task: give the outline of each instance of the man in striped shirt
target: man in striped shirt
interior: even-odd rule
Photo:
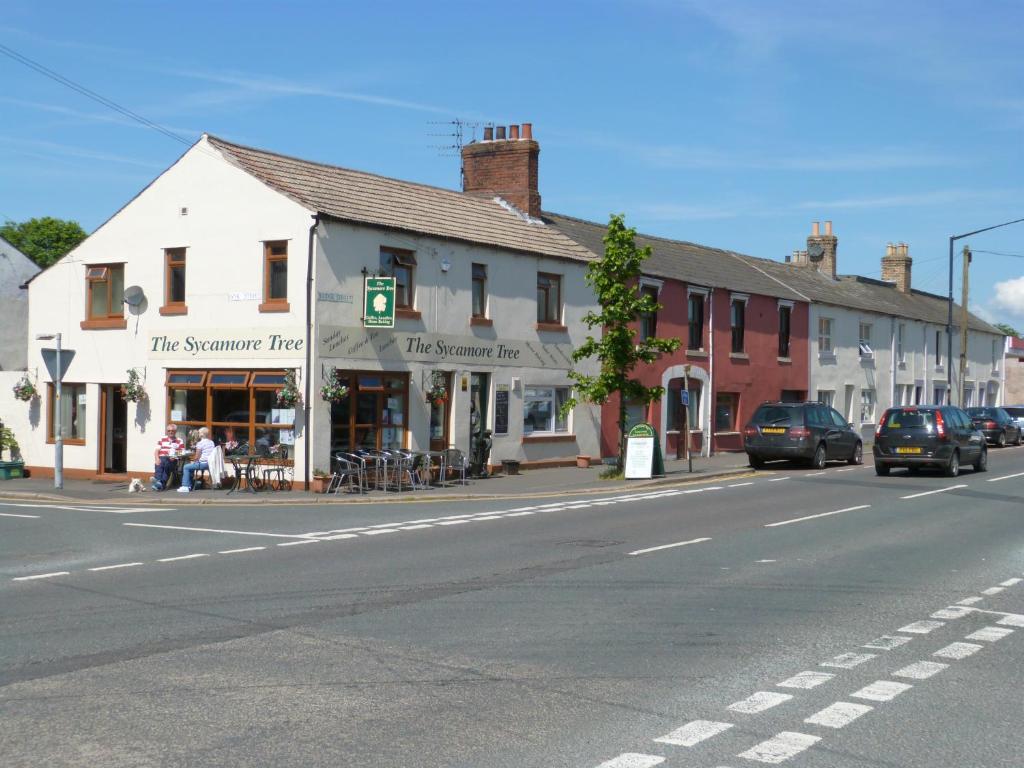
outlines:
[[[185,453],[185,445],[177,436],[177,427],[173,423],[167,425],[165,435],[159,441],[154,455],[155,469],[151,487],[155,491],[160,491],[164,489],[169,479],[177,468],[178,460]]]

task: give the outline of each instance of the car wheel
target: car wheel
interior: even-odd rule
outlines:
[[[811,460],[811,468],[818,470],[824,469],[826,462],[826,448],[823,443],[818,445]]]
[[[859,465],[863,464],[863,447],[861,442],[857,442],[854,448],[851,456],[848,460],[848,463],[852,465]]]
[[[944,475],[948,477],[958,477],[960,468],[959,455],[958,451],[954,451],[949,460],[943,469]]]
[[[1017,446],[1021,446],[1024,441],[1024,433],[1022,430],[1018,429],[1017,437],[1015,443],[1013,443]]]
[[[890,466],[878,463],[875,463],[874,467],[877,475],[880,476],[888,476],[890,473]]]
[[[996,444],[1000,448],[1006,448],[1007,440],[1005,431],[1001,431],[997,439]]]
[[[978,458],[973,465],[974,472],[985,472],[987,469],[987,449],[983,446]]]
[[[762,458],[751,455],[748,454],[749,462],[750,466],[755,469],[759,469],[763,468],[765,462]]]

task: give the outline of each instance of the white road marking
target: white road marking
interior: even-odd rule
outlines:
[[[575,509],[588,508],[592,506],[591,504],[587,503],[568,505],[563,509]]]
[[[1024,616],[1017,614],[1010,614],[997,621],[997,624],[1005,626],[1020,628],[1024,628]]]
[[[464,524],[471,522],[471,521],[463,519],[457,520],[448,520],[438,523],[438,525],[443,526],[448,526]],[[379,532],[384,532],[383,530]]]
[[[318,539],[305,539],[297,541],[287,542],[278,543],[277,546],[282,547],[317,543],[321,540]],[[375,532],[369,532],[365,535],[368,535]],[[379,531],[382,532],[389,532],[387,531]]]
[[[756,561],[758,563],[774,563],[778,561],[774,559],[764,559]]]
[[[652,552],[657,551],[684,546],[692,544],[705,542],[711,540],[711,538],[706,537],[692,540],[657,546],[626,553],[631,556],[641,555]]]
[[[828,473],[823,471],[821,472],[812,473],[805,475],[803,476],[805,477],[813,477],[822,476]]]
[[[597,768],[651,768],[664,762],[665,757],[636,753],[625,753],[606,762],[601,763]]]
[[[741,483],[731,484],[726,487],[730,488],[733,488],[749,486],[755,484],[752,482],[743,482],[745,483]]]
[[[220,554],[229,554],[242,553],[256,551],[261,551],[267,548],[263,546],[256,546],[254,547],[243,548],[235,549],[224,550],[217,552]]]
[[[952,486],[914,494],[899,497],[904,500],[919,498],[935,494],[948,492],[954,490],[968,487],[968,484],[960,484]]]
[[[999,477],[988,479],[988,482],[994,482],[1024,476],[1024,472],[1020,472],[1022,473],[1017,473]]]
[[[477,517],[472,521],[484,521],[501,519],[501,515],[485,515],[483,516]]]
[[[889,701],[912,687],[912,685],[898,682],[879,680],[854,692],[851,696],[863,699],[877,701]]]
[[[872,706],[845,702],[837,702],[805,719],[805,723],[838,729],[842,728],[863,715],[873,710]]]
[[[848,467],[850,468],[837,469],[836,472],[845,472],[854,471],[858,469],[858,467]]]
[[[399,529],[408,531],[413,530],[420,530],[435,527],[430,524],[419,524],[417,525],[403,526]]]
[[[786,520],[765,525],[764,527],[776,527],[790,524],[829,516],[868,508],[872,505],[859,505],[851,507],[833,511]]]
[[[206,557],[209,555],[205,553],[197,553],[193,554],[159,559],[158,562],[172,562],[191,559]]]
[[[804,751],[819,741],[820,737],[794,732],[781,732],[769,740],[765,741],[738,755],[738,757],[770,764],[779,764]]]
[[[526,507],[521,507],[508,510],[510,512],[520,512],[533,511],[538,507],[532,506],[528,506]]]
[[[959,601],[958,600],[958,604],[963,605],[973,605],[979,602],[983,602],[983,598],[979,596],[972,596]]]
[[[923,661],[918,661],[893,672],[893,676],[911,679],[923,680],[931,677],[949,667],[949,665],[937,662]]]
[[[1005,589],[1002,587],[993,587],[981,591],[983,595],[990,596],[1001,593]]]
[[[282,534],[262,532],[246,531],[226,529],[213,529],[207,528],[152,524],[128,523],[123,523],[124,526],[188,531],[195,532],[207,532],[227,534],[247,535],[296,539],[305,538],[305,535]]]
[[[9,513],[0,513],[0,516],[4,517],[19,518],[35,519],[39,519],[40,516],[36,515],[32,515]]]
[[[398,529],[394,528],[380,528],[382,529],[369,530],[365,531],[362,535],[369,536],[385,534],[398,532]],[[438,523],[443,525],[444,523]]]
[[[884,635],[863,646],[863,647],[884,650],[891,650],[909,642],[914,638]]]
[[[951,606],[939,610],[931,614],[931,618],[938,619],[959,619],[973,612],[974,609],[961,606]]]
[[[898,629],[897,631],[902,632],[916,634],[927,634],[940,627],[944,626],[944,622],[938,621],[923,620],[912,623]]]
[[[860,654],[856,653],[845,653],[835,657],[829,661],[821,663],[821,666],[834,668],[851,669],[876,657],[876,655],[867,653]]]
[[[778,705],[793,698],[793,695],[775,692],[760,691],[753,694],[746,699],[731,704],[727,708],[732,711],[745,714],[752,714],[759,713]]]
[[[727,723],[702,720],[695,720],[659,738],[653,739],[656,742],[679,746],[691,747],[701,742],[733,727],[731,723]]]
[[[1005,587],[1010,587],[1020,583],[1023,580],[1020,578],[1012,578],[1000,583],[1000,586]]]
[[[767,481],[769,482],[777,482],[791,479],[791,477],[789,476],[782,476],[784,477],[772,478]]]
[[[982,645],[960,642],[954,642],[935,652],[932,655],[937,657],[958,660],[971,656],[983,647]]]
[[[1013,633],[1014,630],[1005,628],[989,626],[978,630],[966,636],[966,640],[975,640],[989,642],[995,642]]]
[[[835,675],[831,673],[812,671],[804,671],[777,684],[778,687],[803,689],[812,689],[832,679]]]
[[[15,581],[23,581],[41,579],[67,575],[71,572],[65,571],[60,571],[58,572],[54,572],[32,575],[33,576],[16,577],[11,580]]]
[[[82,504],[76,505],[67,505],[40,503],[20,503],[0,502],[0,506],[9,507],[64,510],[69,511],[81,511],[100,512],[118,514],[130,514],[140,512],[171,511],[176,511],[172,508],[162,507],[125,507]]]
[[[532,511],[520,511],[522,512],[509,513],[504,515],[504,517],[513,517],[528,516],[536,514]]]
[[[320,540],[326,541],[341,540],[345,539],[358,538],[360,535],[353,533],[343,533],[329,536],[320,537]],[[432,527],[430,526],[420,526],[423,527]]]
[[[130,562],[128,563],[124,563],[112,565],[89,568],[88,571],[102,571],[139,566],[144,564],[141,562]]]

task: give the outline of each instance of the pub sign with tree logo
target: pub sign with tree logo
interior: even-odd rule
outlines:
[[[366,277],[365,282],[363,327],[384,328],[393,328],[395,317],[395,298],[396,282],[394,277]]]

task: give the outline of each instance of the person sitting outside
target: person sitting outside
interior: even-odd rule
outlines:
[[[214,443],[210,438],[210,431],[206,426],[198,429],[199,439],[195,446],[194,460],[184,466],[182,483],[178,491],[185,494],[192,490],[193,476],[197,470],[207,470],[209,466],[209,459],[216,447]]]
[[[151,482],[151,488],[155,491],[162,491],[167,485],[169,480],[177,468],[179,457],[184,456],[185,448],[184,442],[177,437],[177,426],[172,423],[166,426],[166,434],[158,441],[158,445],[154,455],[155,462],[154,467],[154,475]]]

